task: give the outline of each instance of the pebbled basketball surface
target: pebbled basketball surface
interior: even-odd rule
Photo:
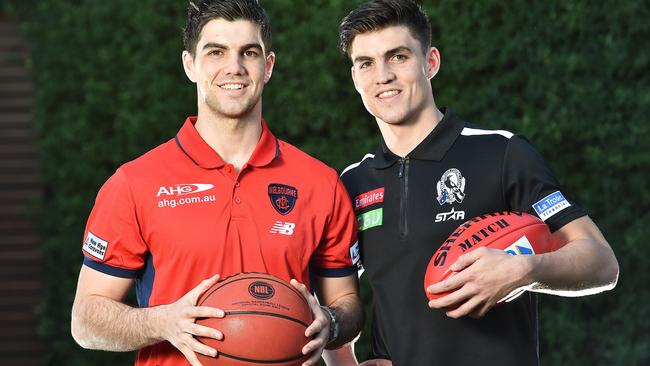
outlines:
[[[305,298],[290,284],[272,275],[261,273],[241,273],[226,278],[214,285],[199,297],[197,305],[215,307],[225,311],[225,318],[209,318],[197,320],[197,323],[220,330],[225,338],[221,341],[209,338],[196,337],[202,342],[218,350],[219,355],[215,358],[200,355],[199,360],[206,366],[237,366],[268,365],[285,366],[300,365],[306,358],[301,352],[302,347],[311,340],[304,335],[305,330],[313,321],[313,315]]]

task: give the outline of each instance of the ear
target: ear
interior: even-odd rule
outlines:
[[[184,69],[186,75],[191,82],[196,83],[195,70],[194,60],[192,56],[189,52],[185,50],[182,54],[182,62]]]
[[[265,84],[269,82],[272,75],[273,70],[275,61],[275,55],[272,51],[266,56],[265,67],[265,73],[264,80]]]
[[[429,80],[433,78],[438,72],[440,68],[441,59],[440,58],[440,54],[438,49],[434,47],[430,47],[426,55],[426,67],[425,74]]]
[[[351,68],[351,74],[354,86],[358,93],[359,91],[360,93],[359,89],[358,82],[357,82],[355,70],[354,65]]]

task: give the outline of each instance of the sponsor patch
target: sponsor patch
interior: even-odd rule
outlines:
[[[357,240],[350,248],[350,254],[352,261],[352,263],[353,265],[358,263],[361,258],[360,252],[360,248]]]
[[[383,202],[384,198],[384,188],[382,187],[374,190],[369,191],[356,196],[354,203],[355,203],[355,210],[361,209],[370,205]]]
[[[534,255],[535,253],[533,248],[531,244],[526,236],[522,236],[521,238],[508,247],[504,249],[505,252],[512,255]]]
[[[436,199],[440,205],[457,203],[461,203],[465,197],[465,179],[458,169],[453,168],[446,170],[436,185],[437,195]]]
[[[100,238],[92,233],[93,232],[88,231],[87,235],[84,241],[82,249],[89,254],[101,260],[105,260],[104,259],[108,244],[108,242]]]
[[[268,185],[268,194],[272,205],[276,210],[279,214],[285,215],[289,213],[294,207],[298,196],[298,192],[296,188],[288,185],[272,183]]]
[[[287,222],[276,221],[274,225],[272,227],[269,232],[272,233],[285,235],[289,236],[293,235],[296,224],[295,223]]]
[[[206,191],[213,188],[215,186],[212,184],[198,183],[194,183],[190,184],[178,184],[171,186],[160,186],[156,196],[159,197],[162,195],[173,196],[181,196],[201,192]]]
[[[560,191],[556,191],[537,202],[532,206],[535,211],[540,218],[544,221],[566,208],[572,206],[565,198]]]
[[[359,228],[359,231],[364,231],[371,228],[382,225],[383,219],[383,208],[379,208],[374,210],[369,211],[357,216],[357,220]]]

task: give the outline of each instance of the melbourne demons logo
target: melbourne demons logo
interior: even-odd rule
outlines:
[[[289,213],[294,207],[296,201],[298,197],[298,192],[296,188],[291,186],[280,184],[269,184],[268,189],[268,194],[272,205],[280,214],[285,215]]]
[[[265,300],[270,299],[275,294],[275,290],[271,284],[264,282],[258,281],[253,283],[249,285],[248,290],[250,295],[258,299]]]

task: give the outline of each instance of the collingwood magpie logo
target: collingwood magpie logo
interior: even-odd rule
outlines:
[[[448,169],[437,183],[437,200],[440,205],[457,203],[461,203],[465,197],[464,188],[465,190],[465,179],[458,169],[452,168],[453,169]]]

